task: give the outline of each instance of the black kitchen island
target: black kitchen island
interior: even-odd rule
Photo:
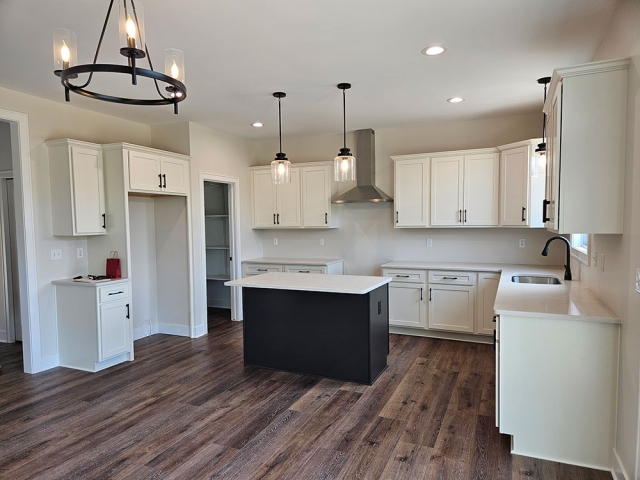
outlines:
[[[391,278],[379,277],[293,273],[269,273],[224,283],[229,286],[243,287],[244,335],[244,364],[314,375],[371,385],[386,367],[389,350],[388,301],[388,284]]]

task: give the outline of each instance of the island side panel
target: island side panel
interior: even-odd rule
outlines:
[[[370,349],[370,379],[369,383],[373,383],[376,378],[387,368],[387,356],[389,353],[389,334],[388,283],[368,293],[369,299]]]
[[[345,380],[367,384],[371,382],[369,365],[370,361],[369,332],[369,295],[345,294],[305,291],[253,288],[244,287],[243,292],[244,316],[244,364]]]

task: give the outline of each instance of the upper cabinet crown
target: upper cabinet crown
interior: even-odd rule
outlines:
[[[99,145],[67,139],[46,142],[49,152],[49,162],[53,235],[59,236],[74,236],[103,235],[107,232],[106,217],[102,151]]]
[[[627,109],[627,88],[629,59],[592,63],[554,70],[544,110],[547,116],[547,154],[546,197],[544,201],[544,214],[547,229],[559,233],[623,233],[625,157],[625,140]]]
[[[332,206],[331,199],[334,187],[332,180],[332,163],[325,162],[291,165],[291,183],[279,184],[272,183],[270,167],[253,167],[251,173],[252,215],[252,228],[257,229],[298,228],[336,228],[336,219],[332,212]]]

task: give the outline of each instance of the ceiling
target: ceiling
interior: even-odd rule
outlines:
[[[550,75],[554,68],[590,61],[620,0],[340,0],[184,0],[180,1],[146,0],[145,7],[147,43],[157,70],[163,68],[163,49],[173,47],[185,51],[187,98],[180,106],[180,115],[174,116],[171,107],[139,107],[109,104],[72,95],[73,105],[153,125],[181,121],[191,121],[254,140],[277,136],[277,100],[270,95],[279,90],[288,93],[282,104],[284,136],[341,133],[341,93],[335,84],[348,81],[354,85],[347,93],[348,129],[393,127],[540,111],[543,91],[535,79]],[[52,71],[52,29],[65,26],[77,33],[80,63],[91,63],[109,0],[0,0],[0,86],[63,102],[63,89]],[[124,63],[117,44],[117,1],[99,59],[100,63]],[[148,83],[133,88],[127,80],[114,75],[95,82],[94,87],[132,96],[153,91]],[[420,50],[433,43],[447,46],[447,53],[437,57],[425,57]],[[445,99],[454,96],[466,97],[465,103],[449,104]],[[258,130],[250,124],[260,120],[266,126]]]

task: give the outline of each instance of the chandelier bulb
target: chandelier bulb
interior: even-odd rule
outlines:
[[[171,72],[171,76],[175,79],[179,79],[179,69],[174,59],[170,70]]]

